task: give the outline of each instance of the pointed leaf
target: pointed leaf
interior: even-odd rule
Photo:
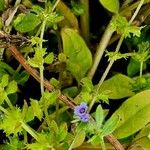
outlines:
[[[35,116],[40,120],[42,119],[43,115],[43,113],[41,109],[38,101],[36,100],[31,99],[31,103],[32,111],[34,112],[32,112],[34,115]]]
[[[104,7],[111,12],[116,13],[118,13],[119,9],[119,0],[99,0],[100,2],[103,6]]]
[[[101,106],[102,105],[99,105],[96,110],[96,115],[95,116],[97,127],[98,128],[100,129],[102,125],[104,119],[104,115],[103,110]]]
[[[76,79],[78,81],[80,81],[82,77],[83,78],[90,67],[91,67],[92,63],[92,56],[90,51],[86,45],[84,41],[81,37],[75,30],[67,28],[64,28],[61,33],[63,42],[63,47],[64,53],[68,59],[67,60],[67,68],[72,74]]]
[[[113,134],[118,138],[124,138],[129,136],[133,134],[142,128],[149,122],[150,122],[150,97],[149,99],[150,94],[150,90],[146,90],[142,92],[141,92],[130,98],[125,101],[119,109],[115,112],[111,118],[113,118],[119,115],[120,119],[119,123],[116,129]]]
[[[17,92],[18,87],[17,86],[17,82],[15,81],[11,81],[8,85],[6,89],[6,91],[7,95]]]

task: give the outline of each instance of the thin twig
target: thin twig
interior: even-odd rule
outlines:
[[[24,67],[26,71],[40,83],[40,76],[38,71],[37,70],[30,67],[25,59],[22,55],[17,49],[15,46],[11,45],[10,44],[8,48],[10,49],[11,53],[18,62]],[[72,101],[68,99],[65,95],[61,94],[60,95],[58,98],[62,101],[68,106],[72,109],[74,109],[75,105]],[[55,90],[53,86],[50,84],[48,80],[44,79],[44,87],[49,91],[53,91]]]
[[[116,150],[124,150],[124,148],[116,138],[111,134],[109,135],[108,135],[105,137],[112,145]]]

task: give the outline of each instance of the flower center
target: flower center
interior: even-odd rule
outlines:
[[[83,113],[85,113],[85,108],[81,108],[79,112],[82,114]]]

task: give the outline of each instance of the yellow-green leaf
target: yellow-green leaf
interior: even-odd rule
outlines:
[[[64,53],[68,59],[67,60],[67,68],[72,74],[76,79],[78,81],[79,81],[83,78],[90,67],[91,67],[92,63],[92,56],[90,51],[82,38],[75,30],[68,28],[64,28],[61,33],[63,42],[63,47]]]
[[[100,2],[103,6],[105,8],[111,12],[116,13],[118,13],[119,9],[119,0],[99,0]]]
[[[113,114],[112,118],[118,116],[120,117],[120,120],[116,129],[113,134],[119,139],[127,137],[135,133],[141,129],[149,122],[150,122],[150,90],[146,90],[142,92],[141,92],[130,98],[126,100],[118,110]]]

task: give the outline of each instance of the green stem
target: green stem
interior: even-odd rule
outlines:
[[[41,91],[41,95],[43,95],[44,91],[44,69],[43,65],[41,66],[40,66],[39,70],[40,68],[40,85]]]
[[[92,108],[96,100],[96,97],[99,91],[100,87],[104,81],[108,74],[114,62],[114,60],[111,60],[108,65],[100,80],[97,87],[96,91],[91,102],[89,106],[89,107],[88,111],[89,113]],[[124,36],[121,36],[120,40],[119,41],[115,50],[116,54],[118,52],[120,48],[124,38]]]
[[[22,126],[32,137],[38,141],[38,137],[36,133],[35,134],[35,130],[34,132],[33,129],[24,122],[22,121],[20,121],[20,122]]]
[[[105,145],[103,137],[101,140],[101,144],[102,150],[106,150],[106,146]]]
[[[24,144],[27,144],[28,140],[27,139],[27,134],[26,130],[23,131],[24,137]]]
[[[10,100],[6,94],[5,95],[5,100],[8,105],[10,108],[10,109],[14,109],[14,108]]]
[[[90,33],[89,28],[89,17],[90,19],[89,14],[89,0],[80,0],[80,2],[83,6],[84,4],[84,12],[80,17],[81,31],[81,33],[83,37],[88,44],[89,41],[89,37]]]
[[[43,96],[44,90],[44,65],[43,67],[44,59],[43,62],[39,69],[40,71],[40,83],[41,93]],[[43,47],[43,40],[44,34],[46,23],[46,19],[45,19],[42,24],[40,38],[41,40],[40,45],[41,51]]]
[[[129,22],[131,24],[137,15],[142,6],[144,2],[144,0],[141,0],[136,10],[131,18]]]
[[[53,5],[52,12],[53,12],[60,1],[61,0],[56,0],[55,4]]]
[[[143,66],[143,62],[144,61],[140,62],[140,79],[142,76]]]
[[[88,74],[88,76],[91,80],[92,79],[96,71],[101,59],[104,52],[113,33],[114,31],[113,29],[112,31],[111,24],[111,20],[107,27],[105,31],[99,44],[94,57],[93,64]]]
[[[6,114],[8,114],[8,111],[0,105],[0,110]]]

